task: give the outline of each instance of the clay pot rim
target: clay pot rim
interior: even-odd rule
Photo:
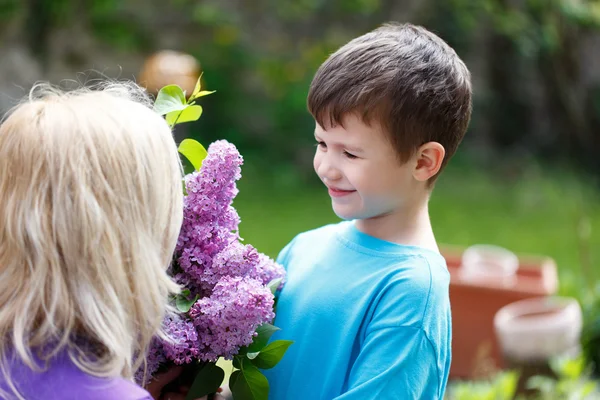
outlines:
[[[462,255],[460,267],[462,274],[492,279],[513,277],[519,268],[519,258],[515,253],[505,248],[496,245],[488,244],[475,244],[465,249]],[[499,268],[489,269],[480,269],[476,266],[486,260],[489,256],[495,261],[494,264]]]
[[[576,325],[581,324],[582,318],[581,309],[579,304],[576,299],[568,297],[551,296],[553,297],[539,297],[521,300],[512,303],[500,309],[496,314],[494,318],[494,323],[496,330],[511,333],[541,331],[572,329]],[[531,315],[541,313],[543,315]]]

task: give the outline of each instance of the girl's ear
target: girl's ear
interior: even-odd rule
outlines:
[[[445,149],[439,142],[429,142],[424,144],[417,150],[416,156],[416,163],[413,175],[415,179],[422,182],[427,181],[438,173],[440,169],[445,156]]]

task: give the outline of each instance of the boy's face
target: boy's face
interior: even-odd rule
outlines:
[[[411,159],[403,165],[399,160],[394,148],[383,131],[375,124],[368,126],[352,114],[344,118],[344,126],[338,125],[326,130],[316,123],[315,134],[317,145],[314,163],[316,173],[327,187],[332,201],[332,207],[337,216],[345,220],[375,218],[399,212],[419,193],[418,181],[414,179],[413,174],[415,161]]]

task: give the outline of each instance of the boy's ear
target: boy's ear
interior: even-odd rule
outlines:
[[[445,155],[445,149],[439,142],[429,142],[422,145],[417,151],[415,155],[416,163],[413,175],[415,179],[422,182],[427,181],[432,177],[438,173]]]

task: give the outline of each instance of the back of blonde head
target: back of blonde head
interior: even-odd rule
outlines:
[[[133,84],[109,84],[100,89],[65,92],[40,86],[34,89],[28,100],[14,109],[0,127],[0,358],[3,373],[8,374],[8,356],[16,356],[35,370],[36,349],[44,348],[47,359],[60,351],[68,351],[74,362],[83,370],[98,376],[131,376],[141,361],[136,355],[144,353],[152,337],[159,328],[166,309],[168,296],[179,290],[166,273],[180,228],[182,216],[181,165],[171,132],[164,120],[149,108],[149,98]],[[87,351],[90,343],[98,350],[92,355]]]

